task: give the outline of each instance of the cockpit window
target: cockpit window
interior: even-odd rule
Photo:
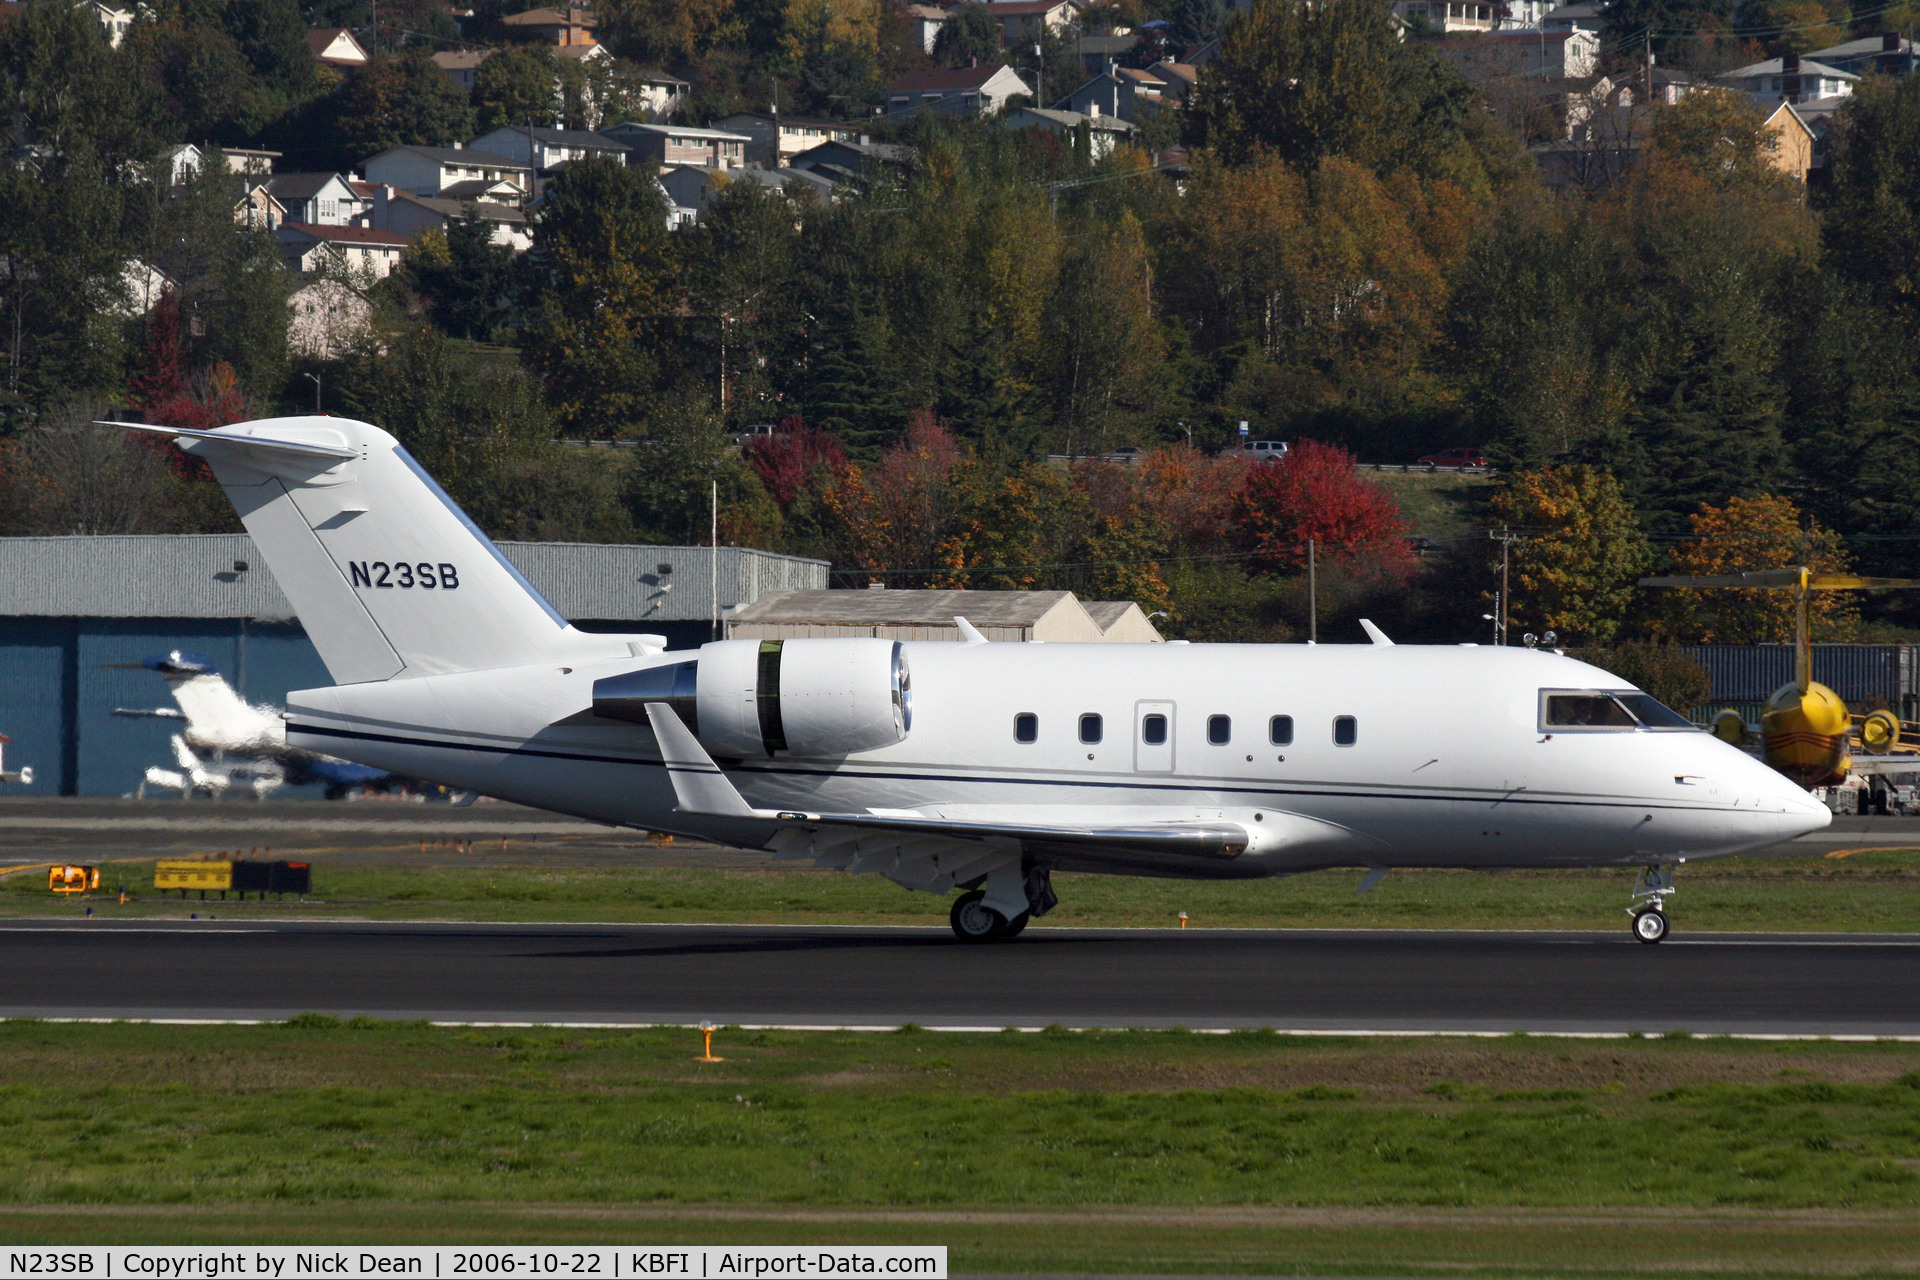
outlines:
[[[1611,729],[1632,729],[1638,727],[1638,721],[1610,694],[1593,692],[1553,693],[1545,697],[1543,724],[1544,728]]]
[[[1696,726],[1649,695],[1636,691],[1560,691],[1542,690],[1541,727],[1543,731],[1564,730],[1630,730],[1642,727],[1659,730],[1692,729]]]
[[[1687,718],[1661,703],[1650,695],[1640,692],[1622,692],[1615,696],[1649,729],[1698,729]]]

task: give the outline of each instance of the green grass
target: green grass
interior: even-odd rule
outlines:
[[[310,1018],[268,1028],[0,1023],[0,1229],[7,1241],[580,1240],[946,1242],[954,1269],[1618,1273],[1684,1271],[1891,1273],[1913,1263],[1920,1222],[1920,1046],[1703,1040],[1361,1040],[1144,1032],[857,1035],[720,1031],[717,1065],[692,1062],[699,1040],[687,1032],[481,1031]]]
[[[672,868],[406,868],[328,867],[315,865],[315,895],[308,900],[230,901],[160,898],[152,891],[152,864],[111,864],[103,869],[103,886],[131,885],[138,900],[122,907],[109,892],[80,901],[48,895],[40,872],[0,879],[0,915],[76,914],[89,906],[103,916],[178,916],[414,918],[522,921],[675,921],[940,925],[952,899],[908,892],[877,876],[853,876],[800,867],[771,870]],[[1364,896],[1355,893],[1360,871],[1332,871],[1264,881],[1192,882],[1061,874],[1054,879],[1062,905],[1035,926],[1173,926],[1184,910],[1192,927],[1356,927],[1622,929],[1634,872],[1614,871],[1394,872]],[[1920,850],[1881,850],[1836,857],[1733,859],[1682,867],[1671,909],[1677,927],[1690,931],[1801,930],[1900,932],[1920,931]]]
[[[1488,475],[1469,475],[1456,472],[1379,472],[1364,473],[1370,478],[1378,481],[1393,494],[1413,534],[1444,541],[1471,533],[1477,536],[1480,523],[1475,511],[1485,500],[1495,477]]]

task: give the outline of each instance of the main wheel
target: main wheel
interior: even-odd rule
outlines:
[[[984,892],[978,889],[961,895],[955,902],[950,912],[950,923],[957,937],[964,942],[975,943],[989,941],[1004,935],[1009,923],[1000,913],[983,904]]]
[[[1006,922],[1004,928],[998,936],[1003,940],[1009,940],[1019,935],[1027,927],[1032,913],[1023,911],[1011,921]]]
[[[1658,907],[1648,909],[1634,916],[1632,930],[1637,939],[1643,943],[1652,944],[1659,943],[1668,933],[1668,921],[1664,914]]]

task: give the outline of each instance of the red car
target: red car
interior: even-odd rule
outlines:
[[[1418,465],[1439,468],[1487,467],[1489,464],[1483,451],[1477,448],[1458,447],[1446,449],[1434,454],[1427,455],[1418,459]]]

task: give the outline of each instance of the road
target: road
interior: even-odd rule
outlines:
[[[1561,1031],[1920,1035],[1920,938],[1833,935],[1694,935],[1646,947],[1619,933],[1070,930],[1035,927],[1013,945],[961,946],[945,929],[889,928],[229,923],[205,920],[184,922],[22,921],[0,925],[0,1015],[49,1017],[284,1018],[300,1011],[457,1021],[587,1023],[714,1022],[789,1025],[1065,1026],[1266,1026],[1298,1030]]]

